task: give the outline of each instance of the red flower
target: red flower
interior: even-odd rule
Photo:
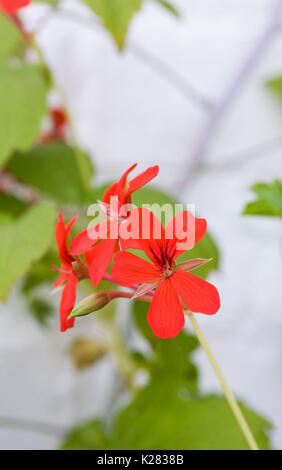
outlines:
[[[91,238],[89,238],[89,231],[85,230],[78,235],[73,241],[70,248],[70,252],[74,255],[79,255],[84,253],[86,260],[89,265],[89,270],[90,278],[94,286],[98,285],[110,264],[115,251],[119,251],[118,236],[118,228],[121,221],[119,215],[119,210],[123,205],[131,202],[131,194],[152,180],[158,174],[159,168],[158,166],[151,167],[131,180],[128,184],[127,181],[128,174],[135,168],[137,164],[135,164],[124,173],[120,180],[109,187],[104,195],[102,205],[105,213],[109,219],[102,222],[91,229]],[[114,213],[110,212],[109,204],[112,197],[116,198],[117,208]]]
[[[20,9],[30,4],[31,2],[31,0],[0,0],[0,8],[2,8],[6,14],[12,14],[16,12]]]
[[[149,182],[158,175],[159,169],[157,165],[149,168],[134,178],[127,184],[127,178],[129,174],[136,168],[137,164],[134,164],[123,174],[119,181],[110,186],[105,193],[103,199],[104,204],[110,203],[110,198],[113,196],[117,196],[120,206],[131,202],[131,195],[138,189],[142,187]]]
[[[120,284],[127,287],[137,284],[144,283],[138,290],[137,296],[156,288],[148,313],[148,322],[155,335],[163,339],[177,336],[184,326],[185,320],[182,306],[179,297],[187,308],[193,312],[203,313],[209,315],[215,314],[220,306],[219,294],[214,286],[188,272],[210,260],[190,260],[177,265],[174,260],[185,251],[193,247],[206,234],[206,219],[197,219],[187,211],[175,216],[164,228],[158,218],[151,213],[149,220],[151,237],[138,239],[139,246],[145,253],[151,262],[142,259],[129,252],[120,252],[115,255],[111,274],[114,280]],[[138,209],[130,214],[133,220],[136,215],[142,222],[147,214],[145,209]],[[158,239],[152,237],[152,225],[160,235]],[[179,237],[177,228],[181,226],[185,237]],[[184,251],[178,244],[185,241],[186,246]]]
[[[61,213],[59,213],[59,220],[56,225],[56,238],[59,256],[62,263],[60,269],[60,273],[59,277],[55,283],[56,288],[66,281],[62,294],[60,305],[60,319],[61,331],[63,332],[74,326],[74,318],[68,319],[68,317],[73,309],[76,298],[76,288],[78,281],[77,276],[72,264],[75,260],[68,251],[67,242],[68,235],[73,225],[77,219],[77,216],[75,217],[65,225],[64,219]]]
[[[63,142],[67,140],[67,126],[68,120],[65,111],[61,108],[50,108],[50,129],[42,134],[39,138],[39,143],[46,143],[58,140]]]

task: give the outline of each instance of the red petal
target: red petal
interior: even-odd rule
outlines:
[[[74,327],[74,318],[68,320],[68,317],[73,309],[75,303],[76,297],[76,288],[78,280],[73,272],[70,275],[68,280],[63,290],[61,299],[60,308],[60,315],[61,331],[63,332],[70,328]]]
[[[140,250],[141,250],[141,248],[138,242],[138,240],[128,239],[130,240],[125,240],[121,238],[119,238],[119,241],[121,250],[133,249]]]
[[[112,260],[115,249],[118,240],[106,239],[108,240],[101,240],[91,251],[91,257],[92,259],[89,271],[91,281],[95,287],[97,287],[103,276],[106,272]]]
[[[176,253],[175,258],[179,256],[184,252],[194,247],[195,244],[199,242],[206,233],[207,225],[206,220],[204,219],[195,218],[191,212],[187,211],[178,214],[166,225],[165,229],[166,239],[173,239],[177,242],[176,249],[177,249]],[[178,244],[185,244],[183,248]]]
[[[185,322],[185,318],[177,292],[172,283],[171,278],[167,278],[161,282],[157,288],[148,312],[147,320],[152,330],[156,336],[163,339],[176,337],[180,333],[184,326]]]
[[[129,183],[128,189],[124,197],[123,203],[126,201],[131,194],[148,183],[154,178],[158,175],[159,169],[158,165],[151,167],[146,170],[132,179]]]
[[[103,202],[110,203],[110,198],[113,196],[117,195],[117,189],[118,183],[114,183],[108,188],[104,194],[103,198]]]
[[[70,249],[71,254],[75,255],[79,255],[87,251],[101,239],[105,238],[106,239],[108,238],[108,234],[110,229],[110,225],[111,221],[106,220],[89,229],[84,230],[75,237],[71,244]],[[114,224],[113,220],[111,224]]]
[[[120,225],[120,238],[122,247],[138,248],[144,251],[152,262],[158,263],[160,253],[166,250],[165,232],[160,220],[150,211],[146,208],[133,209],[125,223]],[[125,236],[127,232],[132,233],[132,238],[127,240]]]
[[[217,289],[211,284],[193,275],[193,274],[182,271],[175,271],[171,278],[174,286],[187,308],[193,312],[206,314],[209,315],[215,314],[220,308],[220,298]]]
[[[135,284],[148,283],[156,281],[160,279],[160,271],[154,265],[149,262],[142,259],[130,253],[124,252],[120,252],[115,255],[114,259],[114,263],[111,272],[113,279],[121,285],[126,286],[131,286]]]
[[[123,205],[124,197],[125,190],[127,179],[128,174],[134,170],[137,165],[138,164],[134,164],[128,169],[127,169],[120,179],[117,185],[117,194],[121,203]]]
[[[64,283],[67,280],[69,276],[69,265],[62,265],[60,269],[60,273],[58,278],[57,279],[54,284],[54,287],[57,287]]]
[[[55,233],[58,248],[58,252],[61,260],[63,264],[68,264],[72,263],[73,259],[73,257],[71,256],[67,247],[67,238],[70,231],[73,225],[76,221],[78,217],[79,216],[76,216],[72,219],[65,225],[64,219],[60,211],[59,214],[59,220],[56,225],[56,235]]]
[[[95,242],[91,239],[89,237],[87,231],[87,229],[85,229],[75,237],[70,246],[70,250],[71,254],[75,255],[79,255],[83,253],[91,248]]]
[[[30,4],[32,2],[29,0],[0,0],[0,8],[1,8],[6,12],[4,13],[10,14],[14,13],[18,10]]]
[[[117,195],[119,198],[120,202],[123,201],[127,177],[130,172],[138,165],[134,164],[123,174],[119,181],[113,184],[109,187],[105,193],[103,198],[103,202],[110,203],[110,200],[111,196]]]

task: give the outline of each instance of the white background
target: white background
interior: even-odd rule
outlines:
[[[117,177],[132,163],[139,162],[142,169],[151,164],[160,164],[159,184],[179,196],[179,184],[210,116],[209,112],[177,87],[167,75],[162,76],[148,60],[140,57],[136,51],[136,44],[163,61],[185,81],[214,103],[220,101],[249,55],[269,21],[275,1],[264,0],[174,0],[181,13],[181,19],[176,19],[151,2],[144,2],[143,10],[132,22],[126,52],[117,53],[110,36],[97,25],[77,24],[78,18],[93,19],[86,8],[78,8],[72,0],[66,0],[62,6],[73,13],[67,18],[50,16],[48,8],[35,6],[23,15],[31,27],[45,26],[38,38],[46,57],[66,95],[80,143],[93,156],[100,182]],[[214,352],[233,391],[249,404],[270,419],[274,426],[273,441],[276,448],[282,448],[282,417],[281,394],[282,389],[281,222],[275,219],[240,216],[243,206],[253,196],[247,188],[258,180],[269,181],[282,176],[281,145],[267,145],[255,158],[250,150],[282,135],[282,108],[264,87],[265,79],[282,72],[282,30],[276,30],[230,106],[226,110],[208,146],[206,157],[206,169],[194,176],[180,196],[184,202],[194,203],[200,214],[207,218],[209,227],[221,250],[220,270],[210,277],[221,293],[222,307],[219,313],[213,318],[198,317]],[[94,319],[87,319],[72,331],[64,335],[58,333],[57,318],[49,330],[42,330],[29,316],[22,301],[14,289],[7,304],[0,307],[0,416],[28,418],[65,427],[96,414],[106,414],[111,398],[110,393],[115,367],[110,359],[103,360],[97,367],[77,374],[66,354],[67,347],[76,336],[96,334],[97,328]],[[0,431],[0,448],[55,448],[58,438],[2,427]],[[205,391],[216,391],[219,387],[204,353],[198,352],[196,358],[201,370],[201,380]],[[237,159],[246,163],[227,168],[221,166]]]

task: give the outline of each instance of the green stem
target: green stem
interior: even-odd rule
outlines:
[[[228,386],[224,377],[210,348],[200,327],[195,317],[191,312],[187,312],[191,323],[200,343],[205,351],[212,366],[221,386],[226,398],[229,405],[234,415],[251,450],[260,450],[251,431],[239,406],[233,394]]]
[[[109,325],[107,322],[107,328],[111,333],[111,338],[110,349],[113,354],[115,360],[117,364],[119,371],[125,382],[128,388],[132,393],[136,393],[136,386],[134,382],[134,377],[136,370],[134,363],[129,356],[128,351],[124,343],[123,339],[122,334],[115,320]]]

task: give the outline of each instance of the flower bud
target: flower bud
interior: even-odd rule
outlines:
[[[68,353],[73,362],[74,365],[77,370],[81,370],[93,365],[103,358],[107,353],[107,348],[104,343],[100,343],[97,338],[90,339],[81,337],[74,340],[68,350]]]
[[[84,299],[79,303],[75,306],[68,318],[84,316],[99,310],[105,306],[111,301],[113,297],[106,292],[95,292]]]

